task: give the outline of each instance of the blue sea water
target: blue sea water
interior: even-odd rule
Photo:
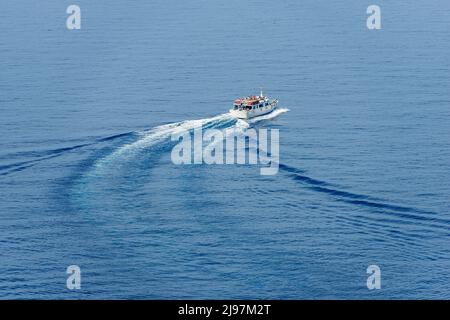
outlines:
[[[385,1],[303,1],[233,0],[45,1],[15,0],[0,3],[0,299],[121,299],[240,298],[273,299],[450,299],[450,58],[450,4],[447,0]],[[280,169],[277,175],[261,176],[257,165],[174,165],[171,161],[170,128],[182,125],[190,127],[235,128],[238,122],[224,115],[235,97],[258,93],[260,86],[280,101],[280,107],[290,110],[264,121],[255,121],[250,127],[280,130]],[[81,30],[66,29],[66,8],[71,4],[79,4],[82,14]],[[367,7],[373,3],[381,6],[382,30],[366,29]],[[66,289],[66,267],[78,264],[82,273],[81,290]],[[374,263],[381,268],[382,289],[368,291],[366,268]]]

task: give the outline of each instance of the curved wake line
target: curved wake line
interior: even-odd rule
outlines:
[[[311,190],[333,196],[336,200],[358,206],[376,209],[389,210],[394,215],[402,218],[439,224],[439,227],[442,227],[448,230],[450,224],[450,220],[437,217],[437,213],[430,211],[423,210],[411,207],[397,205],[388,203],[384,200],[369,196],[340,190],[336,188],[331,184],[327,182],[311,178],[303,174],[306,171],[283,164],[279,164],[279,169],[289,173],[294,180],[302,183],[310,190]]]
[[[38,163],[47,160],[60,156],[68,152],[97,144],[98,143],[114,140],[123,137],[132,135],[135,132],[128,132],[97,139],[93,142],[76,145],[73,146],[47,150],[43,151],[32,151],[18,154],[23,155],[35,155],[35,159],[23,161],[5,165],[0,165],[0,176],[5,176],[11,173],[16,172],[22,171],[33,166]]]
[[[143,152],[148,152],[150,148],[156,147],[149,152],[164,153],[170,145],[172,135],[200,128],[227,129],[231,128],[243,133],[254,124],[266,120],[270,120],[290,110],[282,108],[278,108],[269,114],[247,120],[236,119],[227,113],[208,118],[193,120],[188,120],[162,125],[140,132],[133,132],[138,138],[134,141],[122,145],[104,157],[97,159],[84,174],[86,177],[104,173],[105,169],[115,169],[127,165]],[[279,163],[279,168],[289,174],[291,178],[300,183],[307,189],[334,197],[336,201],[344,202],[359,207],[365,207],[372,210],[382,210],[386,214],[417,224],[418,221],[425,222],[436,227],[443,228],[448,232],[449,220],[438,217],[437,213],[406,206],[397,205],[375,197],[343,190],[337,185],[307,176],[305,170]],[[125,133],[114,136],[96,140],[98,141],[107,141],[131,134]]]
[[[35,159],[31,160],[23,161],[11,164],[5,165],[1,165],[0,167],[0,171],[22,166],[51,158],[65,152],[81,148],[93,144],[91,143],[87,144],[83,144],[70,147],[66,147],[62,148],[49,150],[41,152],[41,156]]]

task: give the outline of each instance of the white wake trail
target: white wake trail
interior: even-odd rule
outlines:
[[[224,134],[223,136],[225,140],[230,138],[234,136],[240,136],[245,135],[246,131],[252,126],[250,125],[257,123],[261,121],[273,119],[280,115],[291,110],[285,108],[279,108],[270,113],[269,114],[247,120],[237,119],[235,125],[231,127],[223,129]],[[215,141],[210,145],[212,149],[220,144],[224,141]],[[252,150],[256,152],[258,150]]]
[[[234,125],[224,129],[234,129],[227,132],[229,133],[233,132],[243,134],[251,125],[264,120],[269,120],[274,118],[281,114],[289,111],[289,109],[283,108],[279,108],[269,114],[247,120],[235,119],[228,113],[209,118],[193,120],[187,120],[168,124],[155,127],[145,132],[140,133],[140,138],[136,141],[123,145],[112,153],[107,156],[96,161],[93,167],[93,172],[100,173],[105,168],[110,167],[113,163],[114,167],[119,166],[126,165],[130,159],[144,150],[150,147],[158,144],[179,133],[210,125],[212,128],[216,124],[218,125],[233,121],[235,121]]]
[[[248,120],[246,121],[250,124],[252,124],[265,120],[269,120],[275,118],[281,114],[282,114],[287,112],[291,110],[287,108],[278,108],[268,114],[257,117]]]
[[[123,163],[124,158],[129,158],[150,147],[164,141],[172,136],[178,133],[202,127],[208,124],[219,123],[228,120],[233,120],[230,114],[226,113],[214,117],[195,120],[189,120],[158,126],[146,132],[140,133],[141,137],[136,141],[122,146],[109,155],[97,161],[94,165],[96,171],[100,170],[107,164],[113,163],[117,160],[119,160]]]

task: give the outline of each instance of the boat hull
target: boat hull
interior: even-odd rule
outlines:
[[[276,109],[276,103],[274,103],[264,107],[251,110],[238,110],[230,109],[229,111],[232,116],[239,119],[248,119],[264,115],[269,113]]]

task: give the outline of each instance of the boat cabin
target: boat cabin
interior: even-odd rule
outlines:
[[[268,98],[261,96],[252,96],[248,97],[242,98],[234,100],[234,110],[252,110],[264,107],[269,105],[269,103]]]

